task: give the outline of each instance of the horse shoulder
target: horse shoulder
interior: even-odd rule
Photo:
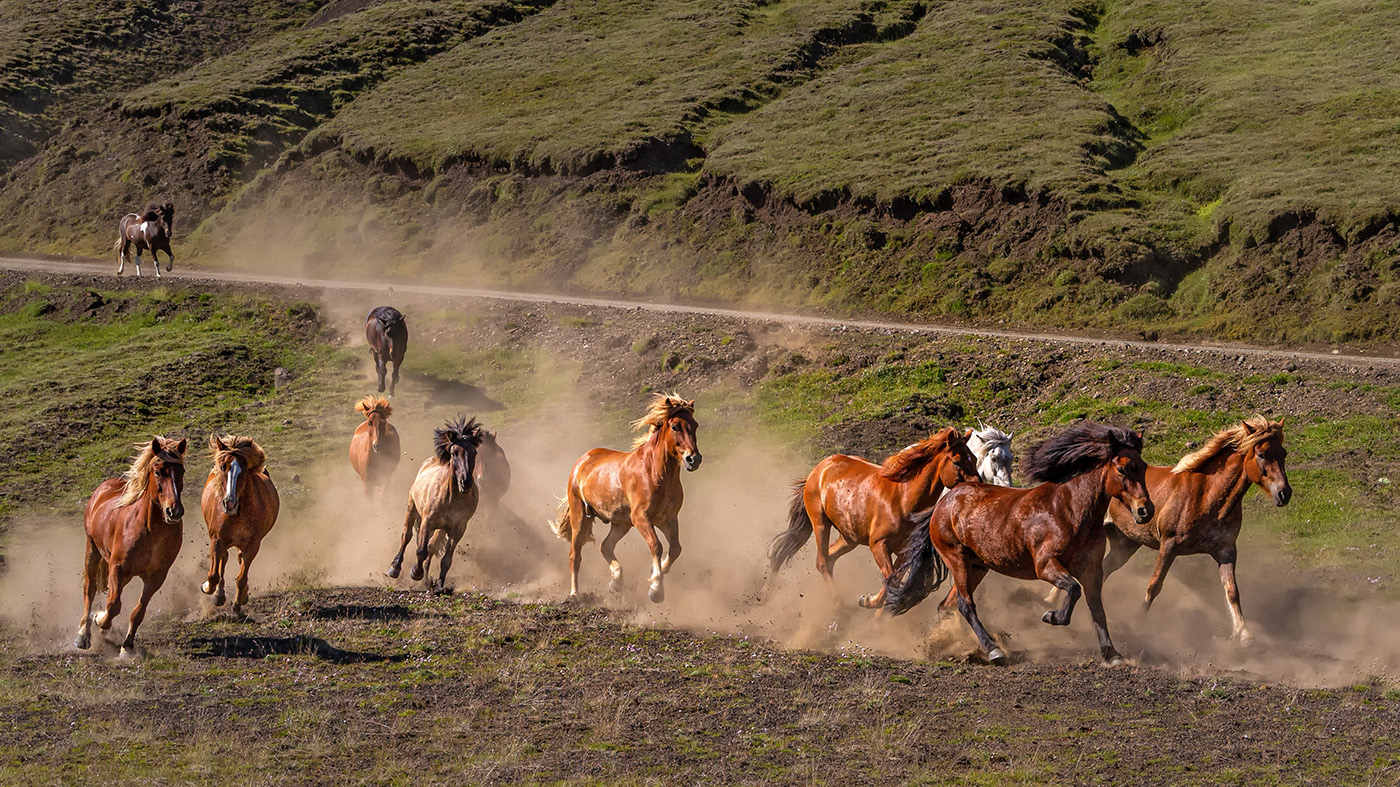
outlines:
[[[105,557],[109,549],[108,545],[120,512],[115,505],[125,485],[121,479],[109,479],[99,484],[90,497],[84,513],[84,524],[86,533],[100,546]]]

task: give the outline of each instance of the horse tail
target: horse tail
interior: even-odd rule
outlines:
[[[558,538],[568,541],[572,539],[572,524],[570,520],[570,509],[567,497],[561,499],[557,511],[556,519],[550,525]]]
[[[813,524],[806,510],[803,492],[806,481],[805,477],[793,483],[793,493],[789,509],[788,528],[772,540],[768,553],[771,572],[777,572],[803,547],[813,534]]]
[[[905,546],[901,551],[898,567],[885,581],[886,596],[884,607],[891,615],[903,614],[921,602],[937,589],[948,576],[947,566],[933,548],[930,527],[930,522],[935,508],[930,508],[911,517],[913,529]]]

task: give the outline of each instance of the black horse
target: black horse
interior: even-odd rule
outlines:
[[[397,309],[389,306],[382,306],[372,309],[368,314],[366,324],[366,337],[375,362],[378,379],[378,392],[384,392],[387,364],[392,362],[394,368],[389,387],[389,395],[393,397],[394,389],[399,379],[399,370],[408,345],[408,331],[405,319]]]
[[[170,244],[173,233],[173,204],[167,201],[164,205],[150,204],[142,214],[129,213],[119,221],[119,237],[114,247],[118,254],[119,266],[118,275],[122,274],[125,263],[129,258],[132,246],[136,249],[136,275],[141,276],[141,251],[150,249],[158,278],[160,274],[157,252],[162,250],[168,255],[167,272],[173,268],[173,255]]]

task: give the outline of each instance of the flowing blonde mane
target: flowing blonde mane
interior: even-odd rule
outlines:
[[[1218,455],[1230,451],[1244,453],[1260,444],[1276,437],[1281,441],[1283,433],[1283,420],[1273,422],[1261,415],[1255,415],[1234,426],[1217,432],[1199,449],[1181,458],[1171,472],[1182,473],[1197,471]]]
[[[633,449],[640,447],[648,441],[653,433],[666,423],[670,418],[685,414],[693,420],[694,408],[694,400],[686,400],[674,394],[655,394],[651,400],[648,412],[631,424],[633,430],[647,429],[644,433],[634,440]]]
[[[956,432],[950,427],[928,435],[925,440],[910,446],[888,457],[881,466],[880,475],[890,481],[903,482],[912,479],[926,464],[948,448],[948,441]]]
[[[372,416],[376,414],[385,419],[389,418],[393,412],[392,404],[385,398],[371,395],[365,397],[355,404],[355,409],[364,415],[367,420]]]
[[[211,434],[209,443],[210,455],[215,461],[216,468],[221,462],[223,457],[230,455],[242,458],[247,472],[252,473],[263,472],[266,459],[264,451],[251,437],[232,435],[226,435],[220,439],[217,435]]]
[[[123,473],[124,485],[123,493],[117,503],[118,507],[131,505],[142,498],[145,494],[149,485],[150,471],[152,465],[158,458],[168,463],[183,464],[183,454],[179,449],[180,440],[156,436],[155,441],[161,446],[158,454],[152,447],[152,443],[139,443],[135,445],[139,450],[129,469]]]

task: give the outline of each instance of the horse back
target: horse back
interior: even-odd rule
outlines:
[[[1060,484],[1044,484],[1029,488],[1002,487],[978,482],[967,482],[950,489],[935,506],[930,526],[935,544],[949,550],[962,546],[971,550],[988,567],[1008,575],[1034,579],[1034,556],[1043,547],[1059,548],[1058,544],[1065,541],[1065,530],[1058,526],[1056,513],[1065,507]]]
[[[652,498],[663,491],[666,480],[650,478],[648,472],[642,465],[637,451],[625,452],[604,448],[594,448],[584,454],[575,465],[571,474],[570,485],[589,506],[609,521],[631,510],[638,509],[645,510],[650,507]]]
[[[814,497],[819,501],[821,511],[843,535],[857,543],[868,545],[877,534],[872,531],[872,523],[883,523],[896,529],[907,523],[902,508],[898,485],[880,475],[880,466],[859,457],[837,454],[822,459],[809,475],[803,490],[804,499],[810,500]]]
[[[1174,553],[1188,554],[1234,543],[1237,539],[1242,521],[1241,506],[1243,495],[1232,498],[1215,485],[1229,485],[1239,480],[1230,473],[1173,473],[1170,467],[1148,466],[1146,474],[1147,489],[1155,510],[1153,517],[1147,524],[1138,524],[1127,509],[1115,499],[1110,502],[1109,519],[1116,528],[1130,539],[1154,549],[1160,548],[1162,539],[1170,538],[1177,542]]]

